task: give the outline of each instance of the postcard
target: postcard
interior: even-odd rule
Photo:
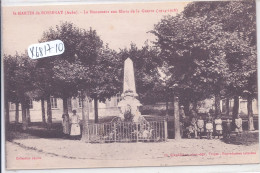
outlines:
[[[259,163],[259,133],[257,72],[256,2],[251,0],[226,1],[134,2],[108,3],[56,4],[24,6],[2,6],[2,55],[4,84],[5,152],[7,170],[35,169],[77,168],[122,167],[197,165],[236,164],[248,164]]]

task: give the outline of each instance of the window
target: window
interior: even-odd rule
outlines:
[[[33,109],[33,100],[31,98],[29,101],[29,109]]]
[[[51,108],[53,109],[57,108],[57,98],[53,97],[50,98],[51,104]]]
[[[109,98],[111,99],[106,99],[106,103],[105,101],[106,105],[107,108],[113,107],[117,107],[119,101],[117,100],[121,100],[117,97],[115,96],[113,97]]]
[[[9,109],[11,110],[15,110],[16,108],[14,103],[9,103]]]
[[[105,104],[106,104],[106,108],[112,107],[111,106],[110,102],[111,100],[110,99],[106,99]]]
[[[82,101],[80,96],[78,99],[78,107],[81,108],[82,108]]]
[[[93,104],[92,106],[93,102],[94,101],[90,101],[89,104],[90,109],[89,107],[91,113],[92,111],[93,113]],[[98,100],[97,103],[98,105]]]
[[[230,100],[229,105],[229,111],[232,112],[233,110],[234,104],[234,100]]]
[[[247,115],[247,101],[241,100],[239,104],[240,109],[239,112],[240,114]]]
[[[112,103],[113,107],[117,107],[118,101],[117,102],[117,97],[112,97]]]

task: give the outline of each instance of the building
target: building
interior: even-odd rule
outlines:
[[[200,102],[198,106],[198,111],[201,113],[205,113],[209,112],[210,109],[215,109],[214,102],[214,98],[210,99],[205,99],[205,100]],[[247,109],[247,100],[240,97],[239,100],[239,114],[244,116],[248,114]],[[258,103],[257,99],[255,99],[252,101],[252,105],[253,113],[254,115],[258,115]],[[226,111],[226,100],[224,99],[220,101],[220,108],[222,113],[225,113]],[[234,101],[235,100],[231,99],[229,101],[229,112],[231,116],[232,112],[234,104]]]
[[[116,116],[120,113],[118,108],[117,105],[120,100],[120,95],[118,94],[117,96],[113,97],[109,100],[108,98],[105,103],[101,102],[98,102],[98,109],[99,117],[101,118],[107,116]],[[63,108],[63,100],[59,98],[52,97],[50,98],[52,113],[52,118],[53,122],[61,121],[62,120]],[[40,101],[30,100],[30,104],[29,105],[31,122],[41,122],[42,120],[42,116],[41,103]],[[80,117],[81,119],[82,117],[82,102],[80,98],[79,97],[75,97],[75,98],[68,99],[68,110],[70,115],[72,115],[72,110],[76,110]],[[10,118],[10,122],[14,122],[15,120],[15,111],[16,107],[14,103],[9,103]],[[92,100],[89,105],[89,117],[90,119],[94,119],[94,101]],[[19,103],[19,122],[22,122],[22,115],[21,106]],[[47,103],[45,100],[45,114],[47,111]],[[46,114],[46,118],[47,120],[47,116]]]
[[[116,96],[111,98],[110,100],[108,99],[104,102],[98,102],[98,110],[99,118],[110,116],[118,116],[120,112],[118,106],[117,108],[118,103],[121,99],[121,94],[117,94]],[[59,98],[51,97],[50,99],[52,111],[52,118],[53,122],[58,122],[62,120],[63,108],[63,100]],[[162,102],[158,102],[157,104],[151,105],[144,105],[142,108],[142,114],[151,114],[158,115],[165,114],[166,107],[166,103]],[[41,103],[42,102],[38,101],[30,100],[30,108],[31,122],[42,122]],[[72,115],[72,110],[76,110],[80,117],[82,118],[82,103],[79,97],[68,99],[68,106],[69,114]],[[198,109],[199,113],[207,113],[210,109],[214,109],[214,99],[208,99],[201,101],[198,105]],[[239,113],[242,115],[247,115],[247,100],[240,98],[239,101]],[[10,122],[15,122],[15,103],[9,103],[10,115]],[[92,100],[89,105],[90,105],[89,110],[89,118],[94,120],[94,101]],[[256,117],[258,114],[258,104],[256,99],[254,99],[252,104],[253,108],[253,113]],[[232,114],[234,102],[231,98],[229,102],[230,114]],[[225,112],[226,107],[225,104],[225,100],[221,100],[221,112]],[[22,122],[22,118],[21,105],[19,105],[19,122]],[[173,110],[173,104],[171,101],[169,104],[169,110]],[[45,100],[45,112],[47,112],[47,103]],[[47,119],[47,114],[46,117]]]

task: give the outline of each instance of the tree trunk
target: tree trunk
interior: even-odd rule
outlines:
[[[29,103],[30,103],[29,100],[26,100],[26,106],[25,104],[26,108],[26,113],[27,123],[30,124],[31,122],[30,108]]]
[[[51,96],[47,97],[47,127],[50,128],[52,123],[52,113],[51,106],[50,97]]]
[[[27,130],[28,126],[27,118],[26,113],[26,103],[24,102],[21,103],[22,109],[22,128],[23,130]]]
[[[26,118],[29,125],[31,123],[31,119],[30,110],[28,106],[29,105],[26,105],[27,109],[26,107]]]
[[[253,100],[252,97],[248,96],[247,100],[247,104],[248,116],[248,130],[251,131],[255,130],[254,126],[253,117],[252,101]]]
[[[180,138],[181,140],[180,129],[180,123],[179,108],[179,100],[177,96],[174,96],[174,125],[175,135],[175,139],[179,140]]]
[[[229,107],[229,100],[230,102],[229,98],[226,98],[226,104],[225,102],[226,110],[226,114],[229,118],[229,112],[230,114]]]
[[[46,124],[45,110],[45,105],[44,100],[45,102],[44,98],[41,98],[41,103],[42,117],[42,123],[45,124]]]
[[[170,115],[169,114],[169,101],[167,95],[166,97],[166,116]]]
[[[8,132],[10,120],[9,105],[8,101],[5,97],[5,124],[6,128],[5,126],[6,130],[5,128],[6,132]]]
[[[18,124],[19,122],[19,102],[16,102],[15,104],[16,108],[15,115],[15,123]]]
[[[184,101],[184,105],[183,103],[184,108],[184,112],[186,116],[190,116],[190,101]]]
[[[88,128],[89,120],[89,101],[87,97],[85,92],[82,92],[82,99],[81,97],[82,103],[82,136],[81,140],[84,142],[89,142],[89,132]]]
[[[95,123],[98,123],[98,99],[96,98],[94,98],[94,105],[95,119]]]
[[[232,120],[233,124],[232,122],[234,128],[235,126],[235,119],[237,119],[239,111],[239,96],[234,96],[234,104],[232,114]]]
[[[67,100],[68,108],[68,112],[72,112],[72,107],[71,98],[70,96]],[[70,104],[69,105],[69,103],[70,103]]]
[[[221,98],[219,93],[215,94],[215,114],[216,116],[221,114],[220,103]]]
[[[63,114],[68,114],[68,107],[67,100],[68,102],[68,97],[64,96],[63,97]]]

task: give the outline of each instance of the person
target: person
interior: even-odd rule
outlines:
[[[242,120],[239,114],[236,120],[235,118],[235,126],[236,124],[235,132],[237,132],[237,135],[241,136],[242,130],[243,132],[242,125]]]
[[[125,111],[124,114],[124,120],[130,122],[132,121],[133,117],[132,113],[132,109],[130,105],[128,103]]]
[[[231,128],[232,124],[231,126],[231,120],[229,119],[227,119],[226,127],[225,132],[225,136],[228,141],[228,143],[230,143],[231,133]]]
[[[218,140],[222,134],[223,130],[222,125],[222,121],[220,116],[219,114],[215,120],[215,124],[216,126],[215,127],[216,133],[218,137]]]
[[[202,139],[202,134],[204,131],[204,120],[203,120],[201,115],[200,115],[198,120],[197,121],[197,129],[199,138]]]
[[[209,112],[206,120],[206,127],[207,137],[208,139],[212,139],[213,127],[213,119],[210,113]]]
[[[63,120],[62,123],[63,129],[63,133],[65,137],[68,137],[70,133],[70,131],[69,126],[70,128],[69,119],[69,115],[67,114],[63,114],[62,116]]]
[[[189,128],[188,134],[188,138],[191,138],[191,133],[194,133],[194,138],[197,138],[197,119],[194,117],[192,117]]]
[[[70,120],[71,126],[70,135],[72,138],[72,139],[76,140],[74,139],[79,139],[80,135],[80,126],[79,121],[80,123],[79,117],[76,113],[76,110],[73,110],[73,115],[72,115]]]

